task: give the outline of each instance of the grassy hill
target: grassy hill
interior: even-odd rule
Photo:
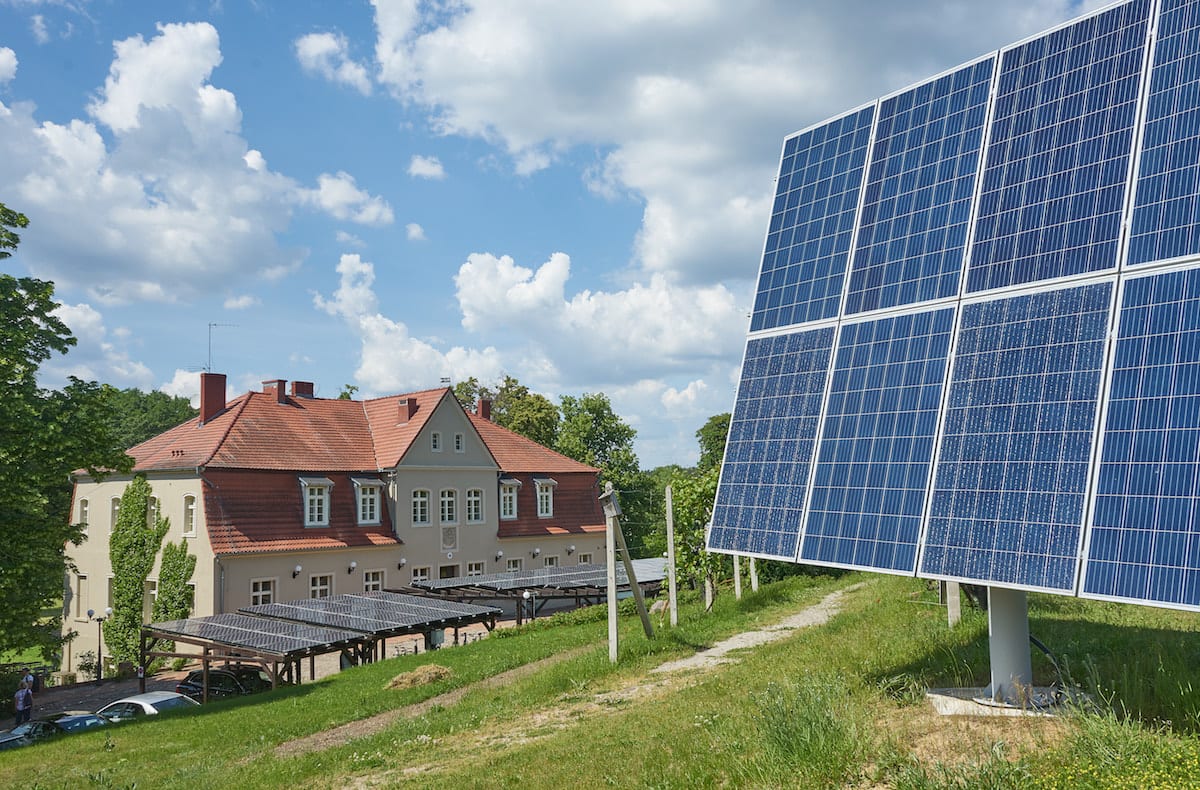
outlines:
[[[624,618],[621,662],[608,664],[603,610],[573,614],[462,647],[359,667],[322,681],[254,698],[211,704],[199,713],[163,717],[0,754],[0,781],[25,787],[339,788],[344,787],[641,787],[1164,788],[1200,786],[1200,685],[1193,691],[1192,676],[1200,661],[1200,635],[1195,615],[1141,607],[1099,604],[1051,596],[1031,596],[1031,631],[1054,650],[1065,670],[1098,701],[1094,710],[1052,718],[976,719],[937,717],[923,697],[924,687],[986,685],[988,673],[986,616],[970,610],[953,630],[924,582],[896,577],[850,575],[787,579],[737,601],[724,592],[708,615],[694,602],[683,606],[680,627],[646,641],[636,617]],[[715,667],[656,674],[652,669],[736,633],[767,627],[855,583],[831,621],[734,655],[735,661]],[[1054,681],[1053,666],[1035,657],[1035,683]]]

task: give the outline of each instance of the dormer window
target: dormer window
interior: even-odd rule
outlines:
[[[557,482],[551,478],[535,478],[536,490],[537,509],[539,518],[548,518],[553,517],[553,492]]]
[[[501,478],[500,483],[500,518],[505,519],[516,519],[518,514],[517,505],[517,498],[518,490],[522,482],[514,478]]]
[[[434,452],[442,452],[442,441],[440,432],[432,432],[430,436],[431,450]]]
[[[329,525],[329,507],[330,495],[333,484],[328,478],[320,477],[301,477],[299,480],[303,496],[305,519],[304,526],[309,527],[321,527]]]
[[[376,525],[380,523],[380,494],[381,486],[379,480],[372,478],[351,478],[356,490],[357,514],[357,524],[362,525]]]

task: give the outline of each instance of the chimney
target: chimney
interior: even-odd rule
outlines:
[[[492,399],[480,398],[477,403],[476,415],[483,419],[491,421]]]
[[[314,398],[314,384],[311,382],[295,381],[291,383],[291,395],[295,398],[306,398],[310,399]]]
[[[411,420],[416,413],[417,409],[417,402],[415,398],[411,397],[399,399],[398,404],[399,416],[399,422],[403,424]]]
[[[286,380],[267,380],[262,382],[263,393],[274,397],[276,403],[286,403]]]
[[[200,375],[200,425],[206,424],[225,409],[226,374],[203,372]]]

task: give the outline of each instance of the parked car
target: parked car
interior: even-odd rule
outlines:
[[[219,669],[210,669],[208,673],[208,699],[234,697],[272,689],[270,677],[267,673],[258,667],[246,666],[235,666]],[[176,687],[176,692],[180,693],[199,701],[203,699],[204,672],[201,668],[190,672]]]
[[[57,716],[51,719],[40,719],[24,723],[7,732],[0,732],[0,750],[21,747],[64,734],[81,732],[99,726],[105,726],[109,723],[107,719],[90,713]]]
[[[113,723],[129,720],[147,715],[154,715],[164,711],[198,705],[196,701],[180,693],[165,691],[153,691],[120,699],[110,703],[96,712]]]

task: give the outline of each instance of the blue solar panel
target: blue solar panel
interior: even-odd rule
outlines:
[[[785,143],[771,220],[767,237],[751,324],[751,330],[769,329],[834,317],[838,314],[855,221],[874,111],[873,105],[788,139]]]
[[[829,327],[797,333],[749,340],[713,513],[708,545],[712,549],[795,560],[803,505],[835,331]]]
[[[1114,268],[1116,264],[1146,39],[1149,0],[1136,0],[1061,28],[1003,53],[976,228],[968,271],[968,288],[971,292]]]
[[[1073,591],[1097,409],[1105,341],[1110,319],[1113,282],[1105,282],[965,305],[959,330],[921,570],[924,574],[1037,589]]]
[[[1128,257],[1129,264],[1139,264],[1200,253],[1200,67],[1200,6],[1189,0],[1163,0],[1151,79]]]
[[[955,310],[948,308],[933,312],[912,314],[844,326],[841,331],[800,558],[821,564],[912,573],[915,568],[922,515],[924,510]]]
[[[1123,289],[1118,336],[1101,451],[1099,480],[1089,537],[1083,588],[1085,595],[1158,602],[1171,605],[1200,606],[1200,340],[1200,269],[1127,280]]]
[[[967,231],[980,156],[995,58],[988,58],[881,102],[845,312],[849,314],[953,296],[959,291]]]

